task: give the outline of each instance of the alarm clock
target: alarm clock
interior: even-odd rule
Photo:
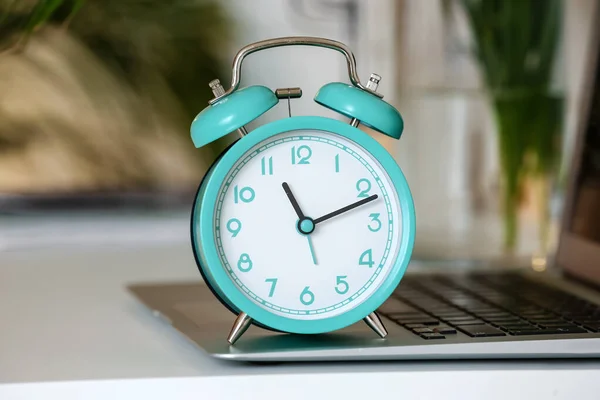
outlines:
[[[383,100],[377,89],[381,77],[373,73],[365,86],[357,77],[355,56],[345,44],[328,39],[311,37],[284,37],[253,43],[241,49],[234,58],[231,87],[226,90],[217,79],[209,84],[215,96],[191,123],[191,139],[197,149],[235,131],[240,136],[212,165],[200,183],[191,211],[191,243],[197,265],[207,285],[224,306],[237,316],[227,339],[232,346],[251,324],[273,331],[300,334],[324,333],[340,329],[363,320],[383,339],[387,333],[375,310],[390,296],[401,280],[411,257],[415,235],[415,212],[408,184],[399,166],[379,142],[357,127],[362,124],[386,136],[399,139],[403,130],[403,119],[395,108]],[[264,86],[240,87],[242,61],[251,53],[270,48],[291,45],[318,46],[338,51],[346,57],[350,83],[334,82],[325,85],[315,94],[314,101],[344,117],[347,121],[319,116],[291,116],[290,99],[302,96],[301,88],[280,88],[274,91]],[[275,106],[281,99],[287,100],[290,117],[267,123],[249,132],[245,126]]]

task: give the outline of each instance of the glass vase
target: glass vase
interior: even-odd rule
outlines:
[[[493,94],[490,99],[496,126],[497,149],[500,167],[502,198],[501,208],[503,220],[504,233],[503,245],[506,252],[510,254],[515,252],[519,231],[519,214],[522,208],[528,206],[533,209],[536,215],[538,231],[538,252],[545,254],[549,251],[550,235],[550,207],[560,159],[563,115],[563,97],[555,94],[532,90],[513,90]]]

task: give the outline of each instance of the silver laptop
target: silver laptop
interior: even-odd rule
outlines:
[[[382,340],[364,324],[360,323],[339,331],[317,335],[297,335],[274,332],[253,326],[232,346],[228,344],[227,337],[235,318],[201,282],[131,285],[129,290],[153,312],[211,356],[231,360],[263,362],[334,360],[542,358],[600,357],[600,113],[600,69],[596,68],[599,42],[594,38],[588,67],[586,108],[581,110],[580,123],[572,165],[558,252],[552,267],[540,273],[533,268],[514,268],[510,266],[471,268],[440,267],[436,269],[411,267],[392,296],[378,311],[389,335]]]

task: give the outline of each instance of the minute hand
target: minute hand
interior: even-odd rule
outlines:
[[[337,210],[315,219],[313,222],[315,225],[319,223],[334,217],[348,211],[375,200],[378,198],[377,193],[366,198],[341,208]]]

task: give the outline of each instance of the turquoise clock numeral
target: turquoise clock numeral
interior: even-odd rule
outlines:
[[[291,150],[291,155],[292,165],[301,164],[310,164],[309,160],[312,155],[312,150],[308,145],[303,145],[296,148],[294,145]]]
[[[368,265],[370,269],[372,267],[374,263],[372,259],[372,249],[367,249],[360,255],[359,260],[359,265]]]
[[[358,196],[356,197],[363,198],[369,197],[369,192],[371,189],[371,183],[368,179],[364,178],[357,180],[356,186],[356,190],[359,191]]]
[[[271,283],[271,285],[268,297],[273,297],[273,296],[277,282],[278,279],[276,278],[269,278],[264,280],[267,283]]]
[[[231,218],[227,223],[226,226],[227,230],[231,233],[232,233],[232,237],[236,237],[239,233],[241,230],[242,226],[241,221],[235,218]]]
[[[242,272],[247,272],[251,270],[253,266],[253,263],[247,253],[242,253],[238,261],[237,265],[238,269]]]
[[[272,157],[266,158],[267,157],[262,157],[261,162],[261,174],[264,175],[273,175],[273,159]]]
[[[342,295],[348,292],[349,288],[349,284],[344,280],[348,277],[346,276],[337,276],[336,279],[336,285],[335,290],[337,293]]]
[[[371,223],[369,223],[368,228],[371,232],[376,232],[380,230],[382,226],[382,222],[379,220],[380,214],[381,213],[372,213],[368,216],[371,218]],[[373,223],[375,223],[374,225],[373,227]]]
[[[313,293],[309,290],[309,286],[306,286],[300,295],[300,299],[301,303],[307,306],[312,304],[314,301],[315,297]]]
[[[339,154],[335,156],[335,172],[338,173],[339,173]]]
[[[250,187],[244,187],[240,189],[239,190],[237,184],[234,188],[234,203],[238,204],[240,200],[245,203],[248,203],[253,201],[255,197],[255,191]]]

